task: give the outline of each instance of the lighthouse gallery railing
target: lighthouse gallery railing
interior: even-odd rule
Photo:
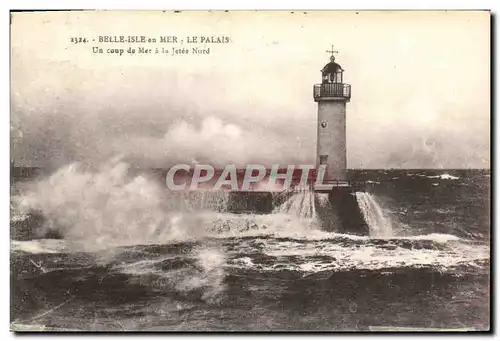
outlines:
[[[315,84],[313,90],[314,94],[314,98],[321,97],[341,97],[345,98],[350,99],[351,95],[351,87],[349,84],[339,83],[324,83],[322,84]]]

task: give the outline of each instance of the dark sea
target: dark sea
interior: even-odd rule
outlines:
[[[323,231],[318,226],[314,205],[329,199],[308,191],[296,192],[270,214],[236,214],[224,211],[226,195],[173,195],[147,176],[128,176],[126,167],[116,166],[91,174],[71,164],[49,176],[16,175],[12,181],[11,222],[11,329],[16,330],[156,331],[357,331],[435,328],[467,330],[488,330],[490,326],[490,170],[350,170],[350,178],[366,183],[364,190],[355,194],[370,231],[369,237]]]

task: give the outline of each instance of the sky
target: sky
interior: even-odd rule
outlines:
[[[327,63],[332,43],[339,52],[335,59],[345,70],[343,81],[352,85],[351,102],[347,104],[347,149],[348,168],[490,168],[490,16],[488,12],[361,11],[329,12],[248,11],[233,12],[91,11],[79,12],[13,13],[11,23],[11,159],[19,166],[57,167],[76,161],[97,165],[119,156],[139,167],[167,167],[177,163],[206,163],[221,167],[227,164],[315,164],[317,105],[312,98],[312,86],[321,81],[320,69]],[[186,41],[187,37],[228,37],[230,42],[222,44],[99,43],[99,36],[175,36]],[[210,48],[208,55],[133,54],[95,54],[91,48],[139,48]],[[72,44],[71,37],[86,37],[88,43]]]

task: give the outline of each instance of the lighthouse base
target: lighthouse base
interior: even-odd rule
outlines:
[[[355,193],[351,188],[352,187],[334,187],[328,192],[322,191],[317,194],[315,200],[316,213],[317,213],[321,227],[324,231],[358,235],[369,235],[369,228],[362,215]]]

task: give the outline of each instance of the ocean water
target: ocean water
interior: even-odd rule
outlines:
[[[490,170],[351,170],[350,178],[366,182],[366,187],[355,195],[370,229],[369,237],[322,231],[318,226],[315,203],[325,203],[329,198],[307,191],[298,192],[276,207],[272,214],[234,214],[224,210],[227,200],[225,193],[208,196],[201,194],[182,195],[169,193],[156,181],[141,175],[128,175],[127,165],[117,164],[92,172],[71,164],[46,177],[15,177],[12,182],[11,219],[11,325],[13,329],[27,330],[152,331],[362,331],[380,328],[436,328],[470,330],[488,330],[490,322]],[[27,227],[33,231],[27,234],[17,231]]]

